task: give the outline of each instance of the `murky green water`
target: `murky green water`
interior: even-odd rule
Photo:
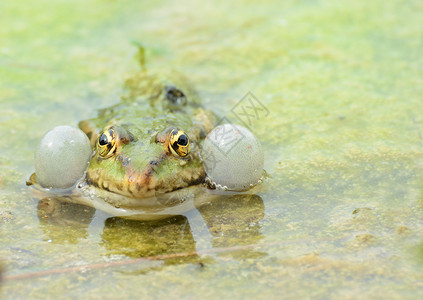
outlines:
[[[0,194],[1,240],[0,257],[3,263],[2,297],[10,299],[48,296],[106,298],[124,297],[151,298],[170,296],[174,298],[358,298],[390,297],[415,299],[423,296],[423,31],[423,3],[419,1],[214,1],[207,4],[191,1],[159,1],[149,4],[138,1],[2,1],[0,5],[0,127]],[[75,126],[78,121],[95,115],[97,109],[117,102],[125,76],[138,67],[133,57],[137,50],[130,41],[142,43],[147,49],[147,65],[151,68],[173,68],[187,75],[203,97],[205,105],[231,120],[240,123],[231,110],[250,90],[271,113],[251,119],[250,129],[261,139],[265,153],[265,168],[272,177],[251,191],[252,197],[223,199],[183,216],[158,222],[139,222],[122,220],[85,207],[63,204],[50,212],[48,204],[32,199],[24,183],[33,171],[33,150],[43,134],[54,126],[65,124]]]

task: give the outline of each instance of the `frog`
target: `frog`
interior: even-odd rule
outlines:
[[[150,197],[158,193],[165,193],[204,182],[205,172],[200,157],[201,144],[208,132],[212,130],[217,120],[217,116],[212,111],[204,109],[200,103],[200,97],[181,74],[164,75],[150,74],[144,71],[137,74],[126,81],[124,87],[125,92],[120,103],[104,109],[100,110],[97,117],[79,122],[79,128],[87,135],[94,150],[94,154],[90,162],[86,176],[89,184],[110,192],[139,199]]]
[[[201,145],[207,135],[215,126],[219,119],[215,113],[202,107],[199,95],[191,85],[185,76],[177,72],[153,72],[146,70],[141,70],[125,81],[120,101],[109,107],[100,109],[95,117],[79,122],[78,126],[87,136],[93,149],[93,153],[84,177],[70,192],[54,195],[62,200],[86,205],[100,209],[112,215],[135,219],[154,219],[179,214],[209,201],[210,197],[204,197],[208,188],[205,185],[206,173],[201,158]]]

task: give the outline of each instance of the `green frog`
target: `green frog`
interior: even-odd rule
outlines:
[[[140,199],[153,196],[158,193],[165,193],[203,182],[205,177],[205,172],[199,157],[199,149],[201,143],[216,122],[216,116],[210,111],[206,110],[200,106],[199,97],[182,76],[173,74],[172,78],[162,75],[151,75],[146,72],[142,72],[127,80],[125,86],[126,92],[120,103],[111,107],[101,110],[96,118],[80,122],[79,126],[87,135],[95,152],[87,171],[87,182],[99,188],[115,193]]]
[[[183,76],[174,72],[169,75],[152,74],[147,71],[141,71],[126,81],[121,102],[111,107],[100,110],[97,117],[79,122],[79,127],[88,136],[94,152],[87,170],[85,179],[67,195],[56,195],[63,200],[93,206],[116,216],[122,216],[134,219],[155,219],[159,216],[175,215],[192,208],[209,197],[202,197],[206,189],[203,185],[206,175],[200,156],[200,147],[208,132],[212,130],[217,120],[217,115],[201,106],[199,97]]]

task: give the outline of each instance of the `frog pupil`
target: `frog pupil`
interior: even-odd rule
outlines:
[[[102,146],[104,146],[108,143],[108,139],[106,135],[103,133],[100,138],[99,140],[99,144]]]
[[[188,143],[188,139],[186,135],[184,134],[180,136],[179,135],[178,141],[177,143],[182,146],[186,146]]]

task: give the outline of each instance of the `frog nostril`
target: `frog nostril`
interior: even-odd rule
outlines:
[[[150,161],[150,165],[151,165],[155,166],[158,165],[159,162],[155,160],[151,160],[153,161]]]

